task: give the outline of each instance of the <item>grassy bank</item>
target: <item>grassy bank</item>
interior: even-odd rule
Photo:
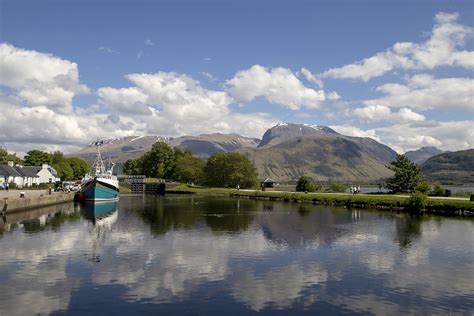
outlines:
[[[333,205],[339,205],[349,207],[370,208],[374,208],[394,210],[408,210],[410,205],[408,197],[389,195],[360,194],[354,195],[348,194],[326,193],[281,192],[275,191],[271,192],[253,191],[219,188],[200,188],[187,186],[182,184],[168,191],[171,193],[190,193],[226,195],[236,197],[281,201],[292,202],[309,202],[314,204]],[[474,202],[461,200],[443,199],[428,199],[426,201],[425,211],[435,213],[460,214],[474,216]]]

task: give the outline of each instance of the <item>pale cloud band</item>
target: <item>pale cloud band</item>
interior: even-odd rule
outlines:
[[[279,104],[292,110],[298,110],[303,107],[315,109],[320,107],[322,103],[326,98],[323,90],[318,90],[306,87],[290,69],[280,67],[276,68],[266,68],[259,65],[255,65],[248,69],[240,71],[231,79],[226,81],[226,84],[230,93],[235,99],[245,102],[251,101],[260,96],[264,97],[271,103]],[[311,81],[315,81],[310,72],[306,70],[305,73]]]
[[[399,42],[384,52],[379,52],[372,56],[355,63],[349,64],[342,67],[329,69],[321,74],[321,77],[326,78],[349,79],[367,81],[373,78],[381,76],[393,70],[398,68],[406,70],[413,69],[421,70],[426,69],[433,69],[440,66],[459,66],[468,69],[474,69],[474,51],[459,50],[465,45],[465,41],[468,36],[472,34],[472,28],[458,23],[459,14],[455,13],[448,13],[440,12],[434,17],[435,23],[429,39],[423,43]]]

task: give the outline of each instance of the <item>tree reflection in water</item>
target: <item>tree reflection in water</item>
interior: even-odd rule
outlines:
[[[395,240],[399,245],[401,249],[409,247],[416,240],[421,237],[422,231],[421,227],[422,221],[422,216],[418,215],[406,214],[402,214],[401,216],[397,216],[395,220],[396,233]]]

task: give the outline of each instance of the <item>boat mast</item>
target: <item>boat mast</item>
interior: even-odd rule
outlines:
[[[93,165],[93,170],[95,174],[94,175],[96,176],[105,174],[105,166],[101,156],[101,147],[104,141],[98,140],[93,144],[96,146],[97,150],[96,157],[95,161]]]

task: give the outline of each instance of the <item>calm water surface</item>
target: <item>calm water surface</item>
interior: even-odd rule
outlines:
[[[112,314],[216,315],[261,314],[271,315],[332,314],[375,314],[382,315],[417,314],[450,314],[471,315],[474,310],[474,224],[473,220],[438,217],[415,217],[385,212],[324,207],[310,205],[196,196],[124,197],[117,203],[76,206],[67,204],[9,216],[0,222],[0,315],[56,314]]]

